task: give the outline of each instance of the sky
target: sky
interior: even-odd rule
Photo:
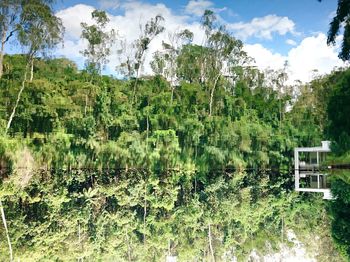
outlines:
[[[80,37],[81,31],[80,22],[92,23],[91,13],[95,8],[105,10],[109,15],[110,23],[105,30],[115,29],[119,35],[131,42],[140,35],[139,25],[159,14],[165,18],[164,25],[167,30],[156,38],[148,51],[144,70],[145,74],[152,73],[149,64],[154,52],[160,49],[162,41],[167,41],[169,33],[178,31],[186,28],[194,33],[194,43],[200,44],[203,40],[203,31],[200,25],[200,18],[206,8],[215,12],[219,20],[233,36],[243,41],[245,50],[255,61],[255,65],[262,69],[281,69],[287,60],[288,64],[289,82],[299,80],[303,82],[309,81],[316,75],[328,73],[335,67],[340,67],[345,65],[337,56],[339,45],[342,37],[338,37],[337,46],[327,46],[326,42],[328,27],[337,7],[337,0],[324,0],[320,3],[316,0],[181,0],[168,1],[164,0],[59,0],[54,7],[57,16],[61,18],[65,27],[64,45],[55,50],[55,55],[70,58],[82,68],[84,60],[79,51],[83,50],[86,44]],[[116,75],[115,67],[119,62],[115,51],[110,58],[104,73]]]

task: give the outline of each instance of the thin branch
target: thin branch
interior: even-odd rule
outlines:
[[[4,44],[9,41],[9,40],[17,30],[18,29],[13,29],[15,30],[12,30],[6,38],[3,43]]]

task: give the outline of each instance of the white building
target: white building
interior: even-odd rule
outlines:
[[[330,141],[322,141],[322,145],[319,147],[312,147],[296,148],[294,149],[295,169],[295,190],[303,192],[318,192],[323,193],[323,199],[333,199],[330,191],[330,186],[327,172],[321,170],[325,168],[324,163],[325,162],[327,153],[331,152],[330,147]]]

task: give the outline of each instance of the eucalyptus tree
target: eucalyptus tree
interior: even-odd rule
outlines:
[[[10,127],[23,91],[25,87],[25,83],[27,82],[27,75],[30,68],[30,81],[33,81],[33,65],[35,57],[40,54],[45,55],[47,51],[53,48],[61,42],[62,40],[64,28],[60,19],[54,15],[53,10],[47,1],[37,0],[28,1],[22,8],[21,19],[22,23],[18,25],[18,39],[20,43],[26,51],[27,58],[27,62],[20,89],[18,93],[16,101],[6,127],[6,133]]]
[[[53,13],[53,11],[47,2],[51,2],[49,1],[34,0],[22,3],[20,17],[18,18],[16,13],[20,7],[16,1],[7,1],[5,0],[2,4],[1,9],[3,13],[0,18],[2,34],[0,60],[0,78],[2,74],[3,55],[5,42],[6,43],[16,30],[18,34],[18,39],[22,46],[27,48],[27,54],[28,58],[22,82],[14,107],[7,123],[5,134],[9,130],[26,83],[27,79],[27,75],[29,64],[31,67],[31,75],[30,80],[33,80],[33,65],[34,57],[41,51],[43,52],[48,49],[52,48],[60,42],[62,38],[63,27],[61,21]],[[0,201],[0,209],[4,225],[6,229],[8,242],[10,251],[10,262],[13,256],[10,239],[7,229],[5,214],[1,200]],[[22,22],[16,24],[15,28],[13,27],[17,19]],[[13,28],[11,32],[7,35],[8,28]],[[14,4],[10,6],[10,2]]]
[[[210,49],[209,56],[207,71],[207,78],[211,86],[210,94],[209,111],[209,115],[212,115],[214,94],[220,80],[225,80],[226,77],[233,77],[234,73],[235,67],[240,66],[242,61],[246,61],[244,60],[246,55],[242,50],[243,45],[241,41],[236,39],[226,32],[221,29],[220,30],[212,34],[208,40],[208,44]]]
[[[11,39],[16,37],[20,38],[19,34],[21,30],[24,27],[28,26],[29,20],[27,20],[32,18],[28,14],[28,7],[33,6],[46,5],[48,6],[54,2],[54,0],[36,0],[32,1],[10,0],[2,0],[0,3],[0,79],[3,74],[3,61],[5,50],[6,45]]]
[[[203,84],[203,76],[202,72],[203,64],[203,54],[207,51],[206,48],[200,45],[192,44],[187,44],[182,47],[178,56],[176,60],[176,71],[177,77],[181,82],[181,80],[187,82],[191,84]]]
[[[87,40],[88,44],[87,48],[81,52],[87,59],[86,64],[86,68],[91,72],[101,74],[101,71],[105,65],[108,61],[107,57],[111,54],[111,47],[115,41],[116,35],[115,30],[106,31],[105,28],[110,21],[105,11],[98,10],[94,10],[91,15],[96,24],[90,25],[86,23],[81,23],[82,31],[81,38]]]
[[[243,46],[242,42],[234,38],[230,33],[226,31],[225,27],[218,24],[216,15],[210,10],[206,10],[201,20],[201,24],[204,31],[205,35],[202,45],[192,45],[188,44],[183,46],[177,57],[177,76],[181,79],[191,83],[198,83],[204,87],[208,93],[209,117],[213,114],[214,101],[215,97],[215,93],[219,86],[227,86],[231,82],[227,80],[231,80],[237,79],[237,76],[242,69],[243,65],[247,63],[249,59],[246,53],[242,50]]]
[[[30,65],[30,81],[33,81],[33,65],[35,57],[40,54],[46,55],[48,51],[52,49],[62,41],[64,28],[61,19],[55,16],[52,8],[49,3],[51,1],[33,0],[23,6],[23,10],[21,16],[22,24],[18,25],[18,39],[21,45],[26,49],[29,63]]]
[[[243,46],[241,41],[236,39],[227,32],[224,27],[216,24],[217,19],[213,12],[209,10],[206,10],[202,18],[202,26],[205,32],[206,38],[204,45],[205,49],[202,49],[205,51],[203,55],[205,57],[200,61],[203,63],[200,70],[203,81],[209,90],[209,116],[211,116],[213,112],[213,105],[215,92],[220,82],[235,75],[235,71],[236,67],[241,67],[247,60],[247,54],[242,50]]]
[[[170,34],[169,35],[168,43],[162,42],[163,51],[157,51],[154,55],[154,59],[151,64],[154,73],[162,75],[165,79],[169,81],[171,88],[172,93],[171,96],[171,101],[173,101],[174,91],[176,86],[178,82],[177,71],[177,59],[183,45],[187,45],[191,43],[193,39],[193,33],[187,29],[181,31]]]
[[[284,66],[282,69],[276,70],[267,70],[265,80],[267,86],[271,86],[277,93],[277,97],[279,104],[279,131],[281,131],[282,126],[283,114],[285,110],[285,105],[283,104],[282,103],[286,95],[288,95],[289,91],[286,82],[288,79],[287,69],[288,67],[288,61],[285,61]]]
[[[121,58],[125,60],[116,68],[120,71],[127,73],[128,78],[135,78],[133,90],[135,96],[138,80],[140,76],[144,63],[146,54],[148,50],[150,45],[156,36],[157,36],[165,30],[165,28],[161,23],[165,20],[161,15],[157,15],[148,21],[147,21],[145,25],[140,25],[140,29],[141,33],[138,39],[135,40],[132,44],[132,48],[133,52],[125,57]],[[126,48],[126,43],[124,42],[121,48]],[[119,53],[122,53],[123,50],[119,50]]]

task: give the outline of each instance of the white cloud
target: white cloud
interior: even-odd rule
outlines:
[[[140,34],[140,24],[144,24],[149,20],[157,15],[161,14],[165,20],[163,24],[167,31],[158,36],[151,44],[146,57],[144,73],[151,73],[151,69],[149,65],[153,53],[162,48],[162,42],[167,40],[169,32],[174,32],[179,30],[188,29],[194,33],[194,42],[198,44],[202,42],[204,33],[198,22],[188,23],[189,16],[174,15],[171,10],[163,4],[157,4],[153,5],[145,3],[127,1],[120,6],[124,12],[122,15],[115,15],[108,14],[110,21],[105,30],[115,29],[120,37],[126,38],[129,43],[138,38]],[[90,24],[94,23],[91,17],[91,12],[95,9],[90,5],[79,4],[65,9],[58,12],[57,16],[61,18],[66,29],[65,36],[65,44],[64,48],[58,50],[59,55],[66,56],[75,60],[84,59],[79,52],[85,48],[86,44],[80,39],[81,31],[81,21]],[[110,58],[110,62],[107,66],[108,73],[115,72],[116,67],[120,62],[116,54],[116,47]]]
[[[120,7],[120,1],[118,0],[99,0],[99,5],[101,9],[116,9]]]
[[[60,11],[55,14],[62,19],[63,24],[65,27],[65,37],[66,39],[75,40],[80,38],[81,32],[81,23],[84,22],[89,23],[87,24],[92,24],[93,22],[91,15],[95,8],[94,7],[82,4],[77,4],[79,5],[72,6]]]
[[[205,0],[190,0],[185,8],[185,12],[188,14],[196,15],[197,16],[201,16],[203,15],[205,10],[213,7],[213,2]]]
[[[64,44],[64,46],[58,50],[59,54],[63,56],[67,57],[71,59],[77,59],[82,58],[82,56],[79,52],[86,48],[86,44],[80,39],[76,41],[65,39]]]
[[[290,64],[290,67],[294,75],[299,79],[303,81],[307,81],[311,80],[312,75],[311,71],[317,69],[320,74],[328,73],[335,67],[344,66],[344,64],[338,57],[338,51],[336,47],[328,46],[326,45],[327,37],[325,34],[321,33],[320,34],[303,39],[301,43],[296,47],[290,50],[288,54],[288,60]]]
[[[317,34],[317,35],[304,38],[299,45],[291,49],[286,56],[282,56],[281,54],[272,52],[259,44],[251,45],[245,45],[244,48],[248,54],[256,60],[255,65],[262,69],[272,68],[273,69],[282,69],[285,61],[288,61],[289,82],[291,83],[296,80],[301,80],[303,83],[312,80],[314,70],[317,70],[319,74],[325,74],[331,72],[334,67],[338,67],[346,65],[337,57],[337,47],[327,46],[326,41],[326,35],[322,33]]]
[[[336,66],[343,66],[344,64],[337,56],[337,47],[327,46],[326,41],[326,35],[322,33],[318,33],[313,36],[304,38],[301,42],[290,50],[288,54],[284,55],[269,50],[260,44],[246,44],[244,48],[246,52],[256,60],[255,65],[262,69],[282,69],[286,60],[289,64],[290,80],[293,81],[298,79],[305,82],[311,80],[313,70],[317,69],[320,74],[328,73]],[[117,30],[119,35],[124,37],[130,42],[136,39],[140,35],[139,25],[143,24],[151,18],[159,14],[165,18],[164,25],[167,31],[158,36],[152,43],[148,51],[145,63],[145,74],[151,73],[151,69],[149,65],[153,53],[161,48],[163,41],[167,41],[169,32],[179,31],[187,28],[194,33],[194,44],[202,44],[204,33],[198,22],[188,22],[193,20],[190,17],[172,14],[172,10],[163,4],[154,4],[156,5],[128,1],[121,5],[124,12],[120,15],[113,16],[109,13],[110,23],[106,29],[109,30],[113,28]],[[58,12],[57,15],[62,18],[63,23],[66,28],[65,43],[64,48],[59,48],[58,53],[79,62],[82,65],[83,58],[79,52],[85,48],[86,44],[80,39],[81,29],[80,22],[86,22],[89,24],[93,23],[91,16],[94,7],[86,5],[80,4],[65,9]],[[282,35],[288,32],[294,32],[294,24],[287,18],[283,18],[271,15],[275,23],[266,22],[268,19],[260,19],[256,18],[255,22],[264,20],[265,25],[253,30],[252,34],[271,36],[274,31]],[[115,51],[110,58],[110,62],[107,66],[107,72],[111,73],[115,73],[115,67],[120,63]],[[293,44],[290,40],[288,44]]]
[[[295,41],[291,39],[287,39],[286,42],[288,45],[296,46],[297,45],[296,41]]]
[[[250,56],[255,59],[255,65],[259,68],[264,70],[269,68],[274,69],[284,68],[283,67],[285,60],[286,62],[286,57],[283,56],[278,53],[273,53],[269,50],[264,47],[260,44],[256,44],[250,45],[251,44],[246,44],[245,46],[244,44],[244,49],[248,54]]]
[[[287,17],[282,17],[272,14],[274,15],[269,15],[262,17],[253,18],[250,22],[246,23],[243,22],[227,24],[227,29],[234,31],[236,36],[241,39],[246,39],[253,36],[259,38],[272,39],[272,34],[276,33],[280,35],[286,35],[287,33],[296,34],[295,29],[295,24],[292,20]]]

